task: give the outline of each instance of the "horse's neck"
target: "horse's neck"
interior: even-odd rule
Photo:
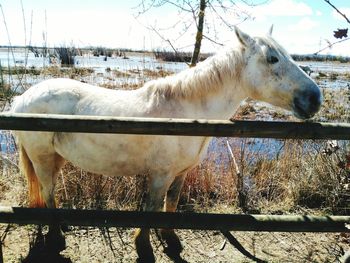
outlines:
[[[175,75],[162,79],[154,81],[150,85],[156,95],[158,106],[164,109],[165,114],[169,114],[174,117],[189,118],[226,119],[231,117],[239,105],[242,100],[247,96],[241,82],[242,58],[236,50],[229,52],[217,55],[199,64],[194,68],[188,69]]]

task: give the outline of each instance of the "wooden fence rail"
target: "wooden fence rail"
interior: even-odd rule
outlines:
[[[235,231],[257,231],[280,232],[350,232],[350,216],[312,216],[272,215],[246,215],[224,214],[184,213],[154,212],[119,211],[103,210],[54,209],[38,208],[0,207],[0,223],[31,224],[46,224],[57,223],[76,226],[121,227],[132,228],[136,227],[157,228],[170,228],[185,229],[208,230]]]
[[[134,118],[60,115],[30,114],[17,114],[1,113],[0,118],[0,130],[52,131],[59,132],[130,134],[161,135],[200,136],[273,138],[282,139],[333,139],[350,140],[350,124],[338,123],[286,122],[242,121],[233,121],[174,119]],[[57,223],[80,226],[129,227],[170,228],[233,231],[271,231],[304,232],[350,232],[350,216],[303,216],[257,215],[212,214],[186,213],[143,212],[117,211],[54,209],[0,207],[0,223],[31,224],[46,224]]]
[[[201,120],[181,119],[149,118],[109,117],[86,116],[31,114],[14,114],[2,113],[0,116],[0,129],[5,130],[53,131],[60,132],[108,133],[124,134],[170,135],[193,136],[237,137],[275,138],[280,139],[335,139],[350,140],[350,124],[342,123],[320,123],[306,122],[238,121]]]

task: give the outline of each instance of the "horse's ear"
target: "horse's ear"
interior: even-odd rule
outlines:
[[[272,24],[268,32],[268,36],[270,36],[271,38],[272,34],[274,25]]]
[[[249,46],[253,44],[254,42],[253,38],[252,38],[247,34],[242,31],[236,26],[234,26],[235,32],[238,39],[240,43],[244,46]]]

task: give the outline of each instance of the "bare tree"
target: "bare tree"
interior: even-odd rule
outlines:
[[[191,67],[195,66],[199,59],[203,39],[210,41],[216,45],[224,45],[216,40],[217,38],[216,23],[220,23],[230,30],[233,30],[235,24],[230,21],[240,21],[240,23],[250,18],[250,14],[241,6],[249,6],[249,7],[267,3],[268,0],[253,1],[241,0],[198,0],[194,1],[188,0],[142,0],[138,6],[138,16],[143,14],[154,8],[159,8],[166,5],[170,5],[176,8],[181,13],[189,14],[191,18],[190,21],[179,21],[175,24],[182,23],[183,27],[183,31],[180,37],[189,31],[194,23],[196,32],[191,62],[189,66]],[[148,28],[152,30],[162,39],[170,45],[174,52],[178,53],[178,50],[173,42],[162,34],[163,29],[155,26],[148,26]],[[209,36],[203,32],[205,29],[212,32]],[[204,19],[209,16],[216,18],[211,21]],[[226,19],[226,16],[231,16],[233,20]]]
[[[195,66],[198,60],[199,55],[203,36],[203,32],[204,18],[206,6],[206,0],[200,0],[200,8],[198,16],[198,23],[197,28],[196,39],[194,47],[194,49],[190,66],[192,67]]]

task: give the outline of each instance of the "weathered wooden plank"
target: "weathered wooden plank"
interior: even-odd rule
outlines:
[[[240,137],[272,138],[285,139],[337,139],[350,140],[350,124],[344,123],[323,123],[301,122],[241,121],[201,120],[182,119],[146,118],[110,117],[86,116],[56,115],[34,114],[12,114],[4,113],[0,115],[0,129],[7,130],[51,131],[62,132],[110,133],[121,134],[173,135],[190,136]]]
[[[281,232],[350,232],[350,216],[302,216],[280,215],[246,215],[224,214],[184,213],[146,212],[124,211],[98,210],[47,209],[37,208],[0,207],[0,223],[31,224],[44,224],[57,223],[75,226],[123,227],[171,228],[180,229],[214,230],[237,231],[258,231]]]

